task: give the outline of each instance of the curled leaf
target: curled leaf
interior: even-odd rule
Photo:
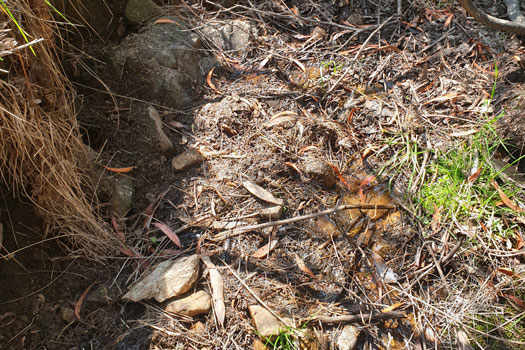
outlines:
[[[74,313],[74,314],[79,321],[81,320],[80,314],[81,308],[86,297],[89,291],[93,286],[96,283],[93,283],[87,287],[75,304]]]
[[[265,257],[269,254],[272,249],[274,249],[278,242],[278,240],[271,240],[271,241],[262,247],[255,251],[252,255],[252,257],[260,259]]]
[[[104,166],[105,169],[111,172],[118,173],[127,173],[131,171],[137,167],[134,166],[130,167],[116,168]]]

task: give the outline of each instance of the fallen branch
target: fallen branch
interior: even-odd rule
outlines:
[[[488,15],[481,11],[473,4],[472,0],[459,0],[462,7],[477,21],[485,25],[490,28],[501,31],[515,33],[521,35],[525,35],[525,25],[521,23],[504,20]]]
[[[402,318],[406,316],[404,312],[392,311],[394,312],[381,312],[373,313],[375,312],[352,315],[328,316],[315,316],[308,319],[319,321],[323,323],[333,323],[348,322],[346,323],[360,322],[366,324],[370,322],[389,319]]]
[[[316,213],[308,214],[291,218],[259,224],[251,225],[246,226],[220,232],[211,240],[215,240],[214,241],[228,238],[246,232],[263,228],[287,224],[293,223],[317,217],[334,213],[334,212],[351,209],[395,209],[397,206],[389,205],[342,205],[333,208],[321,211]]]

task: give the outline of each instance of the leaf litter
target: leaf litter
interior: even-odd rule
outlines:
[[[363,324],[359,347],[396,348],[405,343],[412,347],[455,347],[458,316],[468,326],[469,317],[490,309],[492,302],[487,288],[480,288],[485,277],[469,270],[469,260],[489,252],[492,260],[508,267],[521,257],[499,258],[510,252],[469,222],[472,241],[477,236],[483,246],[463,246],[466,223],[455,224],[443,215],[444,207],[427,214],[411,200],[408,188],[415,190],[434,175],[427,173],[419,150],[444,149],[453,145],[452,137],[472,137],[470,130],[479,130],[479,113],[487,88],[493,81],[493,55],[479,44],[476,32],[462,13],[430,11],[419,5],[407,8],[401,21],[390,19],[395,12],[389,5],[379,9],[370,3],[349,12],[379,14],[353,19],[333,2],[321,1],[332,13],[311,2],[298,2],[293,11],[279,2],[265,2],[251,8],[240,4],[224,12],[192,1],[191,8],[180,5],[181,15],[198,28],[195,18],[242,18],[256,22],[259,29],[255,44],[242,53],[214,50],[225,67],[207,68],[205,104],[177,114],[178,122],[188,126],[190,144],[196,156],[155,178],[173,183],[176,190],[160,195],[165,187],[149,183],[143,191],[145,215],[118,237],[127,244],[120,248],[123,254],[144,264],[158,261],[163,251],[186,255],[198,250],[209,273],[207,278],[200,276],[196,285],[212,294],[214,312],[195,319],[167,317],[155,312],[155,306],[147,306],[147,315],[158,317],[153,329],[162,330],[153,343],[161,349],[179,344],[196,344],[210,349],[251,347],[256,337],[248,311],[250,305],[263,304],[265,309],[296,320],[318,319],[320,323],[307,323],[334,344],[339,326],[352,321]],[[337,178],[333,187],[308,174],[307,163],[317,160]],[[171,239],[156,243],[145,235],[151,221]],[[496,187],[496,192],[505,205],[520,214],[520,207]],[[204,322],[207,331],[198,337],[185,331],[198,322]],[[148,178],[157,168],[138,166],[135,170],[137,178]],[[323,27],[331,41],[314,39],[315,26]],[[466,181],[476,185],[483,176],[478,166]],[[270,205],[280,208],[275,215],[261,215]],[[137,281],[143,272],[137,268],[128,279]],[[470,339],[480,336],[475,329],[465,328]],[[353,206],[344,210],[323,212],[342,205]],[[500,50],[494,35],[491,49]],[[388,164],[398,168],[398,172],[387,172]],[[132,164],[129,159],[118,160],[120,164]],[[430,324],[433,333],[424,340]],[[258,79],[247,79],[248,73],[257,75]],[[171,139],[181,140],[165,131]]]

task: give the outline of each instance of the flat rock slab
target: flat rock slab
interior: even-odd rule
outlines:
[[[199,291],[187,297],[171,302],[166,306],[165,311],[184,315],[191,316],[208,313],[211,307],[211,296],[204,291]]]
[[[267,337],[277,335],[283,331],[287,331],[287,326],[274,316],[267,310],[263,307],[258,305],[250,305],[249,310],[250,314],[255,324],[258,334],[262,337]],[[287,318],[283,318],[289,325],[293,324],[293,321]]]
[[[169,260],[161,263],[148,275],[139,282],[134,285],[122,298],[130,301],[137,302],[141,300],[154,298],[156,301],[161,302],[167,299],[181,295],[187,292],[193,285],[198,278],[199,268],[199,259],[198,255],[192,255],[190,256],[181,258],[174,261]]]
[[[209,40],[221,50],[242,52],[247,50],[249,46],[251,37],[257,37],[257,28],[252,24],[242,20],[228,20],[224,22],[223,21],[214,23],[213,22],[205,24],[201,30],[205,37]]]
[[[178,155],[172,159],[172,166],[175,171],[181,171],[185,170],[202,162],[204,159],[203,155],[197,150],[193,149],[189,149]]]

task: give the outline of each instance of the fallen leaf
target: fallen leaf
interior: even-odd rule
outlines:
[[[111,172],[118,173],[127,173],[131,171],[137,167],[134,166],[130,167],[116,168],[104,166],[105,169]]]
[[[444,23],[443,28],[447,28],[450,24],[452,21],[454,15],[452,14],[450,14],[447,18]]]
[[[365,200],[364,190],[366,187],[367,186],[374,181],[376,177],[372,175],[366,177],[360,182],[358,194],[361,201],[364,202]]]
[[[520,213],[525,212],[525,210],[520,207],[511,200],[500,188],[496,181],[492,180],[492,184],[498,192],[499,196],[502,201],[506,206],[515,211]]]
[[[212,67],[208,73],[207,76],[206,81],[209,87],[215,92],[220,94],[219,90],[216,87],[213,83],[211,79],[212,79],[212,77],[215,67]]]
[[[300,270],[313,278],[315,278],[316,277],[314,273],[308,268],[303,260],[296,254],[295,255],[295,261]]]
[[[518,232],[516,235],[516,249],[519,250],[525,247],[525,241],[522,236],[521,233]]]
[[[111,220],[112,221],[112,225],[119,239],[122,243],[125,243],[125,236],[123,232],[119,228],[117,220],[115,216],[113,216]]]
[[[162,231],[177,247],[182,248],[182,246],[179,238],[166,224],[158,222],[157,222],[153,225]]]
[[[278,242],[278,240],[271,240],[271,241],[262,247],[255,251],[252,255],[252,257],[260,259],[266,257],[270,252],[272,250],[275,248]]]
[[[344,178],[337,167],[334,165],[330,163],[327,164],[333,169],[333,170],[335,174],[338,178],[339,180],[347,189],[351,190],[352,188]]]
[[[295,122],[297,119],[297,114],[293,112],[289,111],[284,111],[279,113],[278,113],[270,118],[270,120],[264,124],[264,127],[268,129],[288,122]]]
[[[79,321],[81,320],[80,313],[82,305],[89,291],[93,286],[96,283],[92,283],[91,285],[87,287],[75,304],[74,313],[74,314]]]
[[[517,275],[512,271],[508,269],[504,268],[497,268],[497,271],[510,277],[520,278],[519,277],[518,275]]]
[[[131,257],[140,257],[140,255],[131,250],[129,247],[125,246],[123,247],[119,247],[119,250],[125,255]]]
[[[282,206],[284,202],[280,199],[275,198],[272,194],[258,185],[250,181],[244,181],[242,184],[251,194],[264,201],[274,204]]]
[[[156,20],[155,21],[153,24],[160,24],[167,23],[178,24],[177,22],[171,19],[167,18],[160,18]]]
[[[474,182],[479,176],[481,172],[482,168],[480,167],[468,177],[468,182]]]
[[[286,165],[297,172],[302,179],[303,175],[300,169],[294,164],[290,162],[285,162],[284,164]]]
[[[223,326],[225,318],[224,290],[224,283],[222,277],[217,268],[211,261],[208,256],[201,256],[201,259],[208,269],[209,269],[210,283],[212,291],[212,299],[214,307],[214,312],[218,322],[220,326]]]
[[[507,294],[502,293],[502,296],[514,303],[520,308],[520,309],[525,310],[525,301],[515,296]]]
[[[383,312],[389,312],[393,311],[397,309],[404,304],[403,302],[399,302],[385,308],[380,311]]]

